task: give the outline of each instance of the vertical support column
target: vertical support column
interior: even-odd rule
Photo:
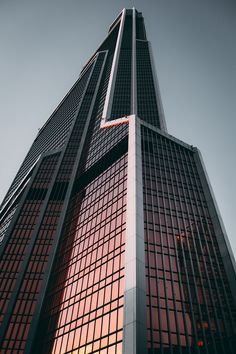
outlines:
[[[138,118],[133,115],[130,117],[129,128],[128,164],[127,200],[127,227],[126,238],[125,261],[125,279],[124,302],[124,321],[123,354],[143,354],[147,353],[147,336],[146,313],[146,296],[145,273],[144,235],[143,208],[142,162],[141,147],[141,135],[140,124]]]
[[[133,8],[132,21],[132,66],[131,91],[131,114],[137,115],[137,79],[136,60],[136,10],[137,9]]]
[[[114,90],[115,88],[116,78],[118,66],[120,54],[120,50],[122,41],[124,25],[125,21],[126,13],[126,9],[123,9],[121,19],[118,36],[112,64],[111,72],[110,74],[108,86],[103,110],[101,124],[104,124],[110,117],[112,106]]]

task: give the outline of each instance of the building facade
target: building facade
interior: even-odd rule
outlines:
[[[1,298],[0,331],[1,353],[67,353],[80,354],[97,353],[108,354],[205,353],[234,354],[236,349],[236,282],[235,263],[202,160],[199,150],[171,136],[167,132],[150,44],[147,39],[142,14],[135,9],[124,9],[111,25],[107,36],[84,67],[78,80],[56,109],[37,135],[1,206],[0,213],[0,266]]]

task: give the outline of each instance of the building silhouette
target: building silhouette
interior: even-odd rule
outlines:
[[[235,264],[222,221],[217,208],[199,150],[168,134],[165,122],[150,44],[147,39],[142,14],[133,9],[124,9],[111,25],[107,36],[84,67],[77,81],[38,133],[1,206],[0,221],[1,327],[0,331],[1,353],[141,354],[170,353],[217,353],[221,354],[236,353],[236,289]]]

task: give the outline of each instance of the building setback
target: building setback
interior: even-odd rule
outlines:
[[[111,25],[107,36],[84,67],[77,81],[38,133],[1,206],[0,213],[0,261],[1,303],[0,328],[1,353],[84,354],[92,353],[111,354],[171,354],[180,353],[232,354],[236,352],[236,284],[235,261],[215,201],[199,150],[168,134],[166,127],[152,55],[151,46],[147,39],[142,14],[135,9],[124,9]]]

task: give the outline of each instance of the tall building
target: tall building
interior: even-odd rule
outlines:
[[[234,260],[199,151],[167,133],[150,44],[147,39],[142,14],[133,9],[124,9],[111,25],[107,36],[84,67],[77,81],[38,133],[1,206],[0,222],[1,326],[0,333],[1,353],[84,354],[93,353],[110,354],[203,353],[234,354],[236,349],[236,277]]]

